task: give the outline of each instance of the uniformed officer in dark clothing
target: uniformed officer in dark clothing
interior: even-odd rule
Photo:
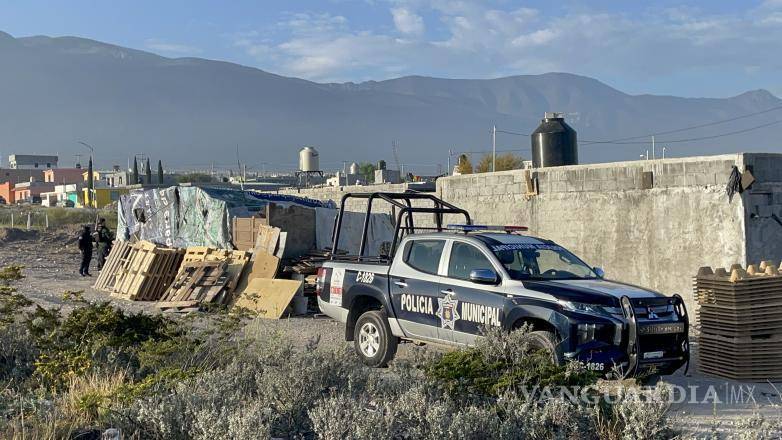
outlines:
[[[98,270],[101,270],[105,263],[106,258],[110,252],[114,238],[112,233],[105,223],[106,223],[105,218],[101,218],[99,221],[96,233],[97,235],[96,239],[98,246],[98,262],[97,266]]]
[[[89,268],[92,257],[93,249],[93,238],[90,230],[90,226],[86,225],[79,237],[78,242],[78,246],[82,256],[80,269],[79,271],[81,276],[92,276],[89,272]]]

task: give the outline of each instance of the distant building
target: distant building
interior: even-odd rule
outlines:
[[[8,204],[13,204],[15,201],[15,194],[13,190],[15,185],[11,182],[0,183],[0,197]]]
[[[10,183],[14,184],[22,182],[28,182],[32,180],[37,181],[44,181],[43,170],[25,169],[20,169],[0,168],[0,183],[10,182]]]
[[[96,188],[91,192],[86,187],[82,189],[82,198],[84,206],[96,208],[102,208],[114,202],[119,201],[121,195],[128,194],[129,190],[126,188],[118,188],[100,187]]]
[[[344,174],[338,171],[335,176],[328,178],[326,182],[328,186],[342,186],[361,185],[366,183],[362,180],[363,176],[359,174]]]
[[[127,171],[115,170],[103,173],[103,180],[108,187],[116,188],[125,187],[131,183],[132,177],[132,173]]]
[[[374,171],[374,183],[377,184],[389,183],[390,184],[397,184],[402,182],[399,170],[379,169]]]
[[[44,182],[58,184],[69,184],[82,182],[84,179],[83,175],[87,173],[86,171],[80,168],[55,168],[53,169],[48,169],[43,172],[44,176]]]
[[[16,184],[13,189],[15,202],[36,202],[35,198],[40,198],[42,193],[53,192],[55,184],[51,183],[34,181],[32,182],[24,182]]]
[[[9,167],[12,169],[46,169],[57,168],[58,164],[58,156],[54,155],[23,155],[15,154],[9,156]]]

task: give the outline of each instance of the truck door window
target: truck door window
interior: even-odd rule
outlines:
[[[406,250],[404,261],[411,267],[420,271],[432,274],[437,274],[440,260],[445,242],[442,240],[414,240],[409,243]]]
[[[468,280],[471,270],[486,269],[494,270],[493,266],[486,256],[478,249],[474,246],[456,241],[453,243],[449,262],[448,273],[448,277]]]

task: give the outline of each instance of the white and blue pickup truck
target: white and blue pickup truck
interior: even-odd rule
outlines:
[[[605,280],[601,269],[591,267],[563,247],[551,241],[520,234],[522,227],[493,227],[473,225],[467,212],[427,193],[390,193],[347,194],[343,198],[335,226],[333,250],[339,249],[341,216],[348,198],[367,199],[367,215],[361,245],[356,256],[336,251],[319,271],[317,280],[318,302],[323,313],[345,324],[345,340],[354,341],[356,353],[367,366],[384,366],[393,358],[400,342],[428,343],[461,346],[473,344],[487,328],[497,327],[510,331],[526,325],[531,328],[530,343],[533,348],[547,351],[555,364],[577,359],[591,369],[606,375],[670,374],[689,362],[688,317],[682,298],[677,295],[669,296],[632,285]],[[386,255],[365,256],[367,229],[373,202],[389,202],[395,215],[395,233]],[[419,214],[433,215],[435,227],[417,227],[413,217]],[[463,216],[464,224],[443,226],[444,216]]]

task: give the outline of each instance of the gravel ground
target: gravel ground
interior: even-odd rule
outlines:
[[[55,233],[41,232],[12,231],[0,229],[0,267],[18,263],[24,267],[25,278],[16,284],[18,291],[43,307],[61,307],[65,312],[73,306],[62,297],[63,292],[83,290],[85,299],[92,301],[109,300],[123,309],[131,312],[160,313],[153,303],[128,301],[112,297],[91,287],[95,279],[78,275],[80,257],[76,244],[77,229],[69,229]],[[770,417],[778,418],[782,413],[781,385],[768,383],[745,383],[710,377],[699,374],[695,360],[686,375],[681,371],[662,380],[688,392],[682,401],[673,405],[671,411],[677,418],[677,424],[690,432],[707,433],[716,422],[720,432],[732,432],[734,423],[758,412]],[[303,317],[295,317],[279,320],[254,319],[247,329],[260,331],[275,330],[286,334],[298,344],[304,345],[313,338],[319,339],[319,344],[338,347],[350,344],[344,341],[344,326],[320,314]],[[405,357],[413,350],[422,349],[411,344],[402,344],[398,356]],[[697,343],[693,343],[693,348],[697,352]]]

